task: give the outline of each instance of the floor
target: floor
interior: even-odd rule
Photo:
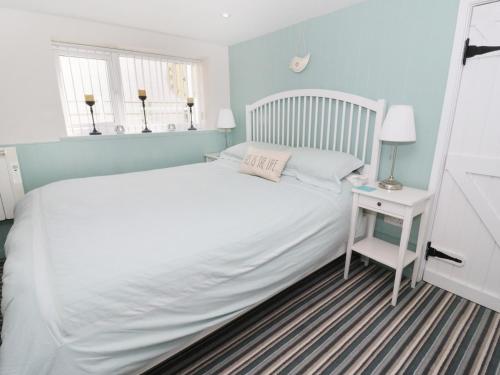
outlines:
[[[403,282],[398,305],[394,308],[390,304],[393,273],[375,265],[364,267],[358,259],[353,260],[349,281],[343,281],[343,258],[340,258],[237,320],[151,370],[146,374],[320,374],[390,374],[394,373],[413,374],[500,374],[500,314],[426,283],[422,282],[414,289],[409,288],[409,279]]]
[[[409,280],[404,280],[397,307],[390,306],[394,273],[375,265],[364,267],[358,259],[352,264],[349,281],[343,279],[344,258],[342,257],[201,342],[151,370],[147,374],[389,374],[397,373],[410,374],[500,374],[500,314],[421,281],[415,289],[410,289]]]

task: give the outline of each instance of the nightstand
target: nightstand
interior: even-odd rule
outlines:
[[[214,161],[219,159],[220,153],[216,152],[218,153],[206,153],[205,156],[204,154],[205,162],[209,162]]]
[[[372,191],[361,190],[358,186],[352,189],[353,199],[350,230],[347,248],[344,278],[348,278],[349,269],[352,251],[374,260],[395,270],[395,277],[392,298],[392,305],[395,306],[397,301],[403,269],[409,264],[414,263],[411,284],[411,288],[415,287],[417,280],[421,261],[427,223],[429,213],[432,194],[428,191],[405,187],[401,190],[391,191],[378,188]],[[399,246],[384,241],[373,236],[375,221],[375,217],[377,213],[403,219],[401,237]],[[367,230],[366,237],[359,241],[355,242],[355,230],[358,216],[361,209],[366,209],[371,216]],[[422,215],[418,237],[416,252],[408,250],[408,243],[413,220],[417,215]]]

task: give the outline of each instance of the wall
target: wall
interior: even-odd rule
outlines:
[[[214,126],[219,108],[228,106],[229,99],[228,48],[222,46],[169,35],[69,18],[51,16],[5,9],[0,9],[0,51],[0,80],[2,87],[0,94],[1,123],[0,128],[0,144],[24,143],[56,140],[65,135],[64,121],[57,82],[54,54],[51,47],[51,41],[61,41],[149,52],[202,60],[205,72],[206,104],[206,117],[208,126]]]
[[[55,181],[66,179],[131,172],[161,168],[193,163],[202,162],[204,153],[219,151],[224,148],[224,136],[215,130],[210,131],[186,132],[160,134],[112,136],[107,136],[96,138],[90,140],[86,139],[73,138],[57,142],[17,145],[16,147],[21,168],[24,187],[26,192]]]
[[[410,104],[414,106],[417,126],[417,143],[399,147],[396,175],[404,184],[425,189],[429,180],[446,83],[459,0],[369,0],[360,4],[319,17],[256,39],[231,46],[229,52],[230,66],[231,104],[239,125],[234,135],[237,141],[243,141],[245,136],[244,122],[245,116],[244,107],[258,99],[283,90],[302,88],[322,88],[339,90],[375,99],[386,99],[389,104]],[[302,32],[312,58],[307,69],[298,75],[288,69],[289,60],[297,53],[297,45]],[[376,229],[379,235],[397,240],[398,229],[379,222]],[[383,146],[380,175],[386,177],[389,170],[389,147]]]
[[[207,131],[136,135],[66,138],[64,121],[57,83],[54,55],[51,46],[52,41],[71,42],[149,52],[202,60],[205,72],[206,116],[208,126],[214,126],[219,108],[229,106],[229,86],[228,47],[162,34],[68,18],[37,14],[0,8],[0,83],[0,145],[16,145],[26,191],[61,179],[118,173],[166,167],[202,161],[204,153],[222,150],[224,146],[224,136],[216,131]],[[0,256],[2,256],[4,241],[12,222],[0,222]]]
[[[224,135],[215,130],[208,131],[112,136],[69,138],[62,141],[30,144],[17,144],[16,148],[21,168],[24,187],[26,192],[52,182],[64,179],[113,174],[169,167],[191,163],[202,162],[204,153],[218,151],[224,148]],[[3,245],[12,221],[0,222],[0,257],[3,257]],[[99,194],[99,192],[89,192],[89,194]]]

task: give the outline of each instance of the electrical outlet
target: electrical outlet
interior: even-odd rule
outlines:
[[[384,221],[385,223],[400,227],[402,227],[403,221],[402,219],[401,219],[386,215],[384,215]]]

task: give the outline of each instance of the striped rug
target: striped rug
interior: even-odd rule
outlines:
[[[352,264],[349,281],[343,279],[344,258],[340,258],[227,326],[147,372],[148,375],[167,374],[393,374],[500,374],[500,314],[424,282],[411,290],[408,279],[403,281],[397,306],[390,305],[394,273],[375,265],[364,267],[358,259]]]

